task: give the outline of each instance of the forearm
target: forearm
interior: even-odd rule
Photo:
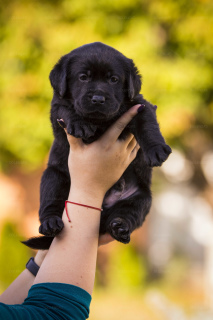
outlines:
[[[31,272],[29,270],[25,269],[12,283],[2,294],[0,297],[0,302],[7,304],[21,304],[27,296],[29,290],[32,285],[35,278]]]
[[[48,253],[35,279],[34,284],[45,282],[58,282],[76,285],[92,294],[94,283],[98,243],[100,219],[100,212],[96,210],[75,205],[68,203],[67,207],[71,222],[69,223],[64,209],[62,218],[64,223],[64,227],[60,234],[54,238]],[[101,208],[103,196],[96,193],[93,195],[83,191],[74,190],[72,189],[68,198],[69,201],[77,202]]]
[[[33,284],[35,277],[28,269],[25,269],[11,284],[1,295],[0,298],[0,302],[7,304],[22,304],[27,296],[29,290]],[[46,255],[46,251],[38,251],[38,252],[35,257],[34,260],[38,266],[41,266],[41,264],[45,255]]]

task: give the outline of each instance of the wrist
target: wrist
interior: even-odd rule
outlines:
[[[38,250],[38,251],[35,256],[34,259],[35,263],[40,267],[48,251],[49,250]]]
[[[35,258],[31,257],[26,264],[26,269],[28,269],[30,273],[34,275],[35,276],[36,276],[40,268],[39,264],[38,266],[34,259]]]
[[[85,205],[92,206],[100,208],[102,207],[102,205],[104,197],[104,193],[100,191],[93,189],[87,190],[90,188],[82,189],[78,189],[77,187],[73,186],[72,186],[67,200],[69,201],[78,202]]]
[[[101,210],[103,200],[103,196],[98,195],[94,195],[90,192],[85,192],[82,190],[71,188],[68,198],[68,202],[66,207],[63,212],[62,219],[64,223],[64,227],[62,231],[59,236],[65,235],[67,230],[70,232],[70,227],[72,228],[78,226],[77,228],[78,232],[81,228],[85,229],[85,225],[87,230],[84,231],[84,235],[87,236],[89,235],[96,236],[96,233],[99,233],[99,229]],[[68,203],[69,201],[75,203],[77,204]],[[100,208],[100,211],[96,209]],[[85,206],[81,206],[81,204]],[[69,223],[69,219],[71,220]],[[73,234],[73,228],[72,231]]]

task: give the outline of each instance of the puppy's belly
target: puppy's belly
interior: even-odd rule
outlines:
[[[104,197],[103,205],[105,208],[109,208],[113,206],[117,201],[124,200],[130,197],[131,196],[139,194],[139,188],[136,184],[132,183],[129,183],[124,186],[123,190],[119,190],[113,189],[109,192],[105,198]]]

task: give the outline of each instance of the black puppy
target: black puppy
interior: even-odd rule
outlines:
[[[69,152],[69,146],[65,132],[59,125],[57,119],[63,119],[66,125],[68,133],[78,138],[82,138],[85,143],[90,143],[98,139],[106,130],[115,121],[132,106],[139,103],[145,105],[143,111],[136,116],[125,129],[121,135],[121,139],[125,137],[127,133],[132,132],[141,148],[138,152],[137,156],[129,166],[116,184],[108,190],[104,198],[100,226],[100,234],[109,233],[120,242],[128,243],[133,230],[141,226],[151,207],[151,191],[150,191],[152,167],[161,165],[167,158],[171,152],[171,148],[167,145],[160,131],[156,118],[156,107],[147,102],[139,93],[141,88],[141,77],[132,60],[127,58],[115,49],[100,42],[96,42],[79,47],[61,58],[50,73],[50,81],[54,91],[51,107],[51,120],[55,138],[49,156],[48,166],[42,177],[40,189],[40,207],[39,214],[41,225],[38,231],[46,236],[32,238],[22,243],[32,248],[41,249],[48,249],[54,237],[63,228],[62,215],[70,187],[70,180],[67,161]]]

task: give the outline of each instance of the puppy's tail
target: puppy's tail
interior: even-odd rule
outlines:
[[[27,246],[33,249],[48,250],[50,246],[54,238],[55,237],[41,236],[39,237],[33,237],[25,241],[22,241],[20,242]]]

